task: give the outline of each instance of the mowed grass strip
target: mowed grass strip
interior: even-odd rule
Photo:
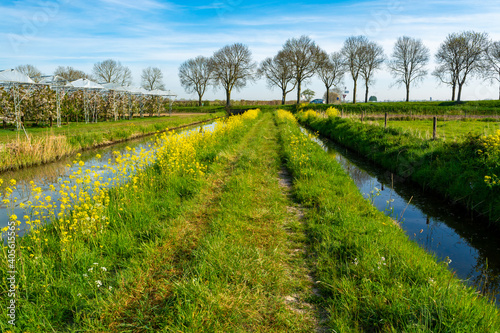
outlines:
[[[446,263],[437,263],[435,258],[413,243],[391,219],[375,209],[359,192],[354,183],[337,162],[301,132],[292,114],[278,110],[278,122],[283,153],[286,164],[294,179],[294,194],[297,200],[306,207],[307,230],[310,248],[315,255],[311,261],[316,279],[324,297],[323,306],[329,313],[328,327],[336,332],[494,332],[500,330],[499,312],[495,305],[471,288],[466,286],[447,269]]]
[[[175,332],[240,332],[245,331],[268,332],[312,332],[314,325],[314,316],[308,308],[303,309],[286,304],[287,296],[304,293],[309,283],[305,275],[293,278],[289,273],[293,268],[289,267],[289,247],[293,246],[284,226],[297,218],[287,211],[288,200],[279,184],[277,175],[280,168],[276,131],[270,114],[266,114],[245,138],[237,148],[220,155],[216,181],[222,190],[217,202],[213,202],[203,216],[208,226],[208,230],[182,266],[182,275],[170,282],[172,286],[171,292],[163,304],[163,330]]]

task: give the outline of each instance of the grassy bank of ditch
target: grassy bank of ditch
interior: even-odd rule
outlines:
[[[116,163],[104,166],[116,173],[111,181],[103,180],[98,169],[86,174],[76,170],[68,180],[60,183],[53,188],[54,194],[41,197],[37,185],[32,185],[32,202],[25,203],[23,216],[11,215],[11,224],[15,227],[21,220],[33,227],[27,236],[8,241],[8,247],[2,249],[0,307],[5,310],[12,298],[8,296],[11,284],[6,279],[11,276],[9,271],[15,271],[15,288],[16,328],[21,332],[74,331],[100,321],[108,301],[117,295],[142,288],[139,268],[153,260],[155,267],[161,268],[160,274],[175,274],[175,267],[169,267],[169,263],[162,260],[170,255],[176,263],[190,247],[192,239],[174,232],[182,227],[178,218],[199,199],[200,189],[207,185],[207,177],[220,152],[237,143],[250,128],[259,111],[217,122],[215,131],[194,133],[189,135],[164,133],[156,137],[157,154],[135,150],[116,157]],[[7,310],[0,312],[0,330],[4,332],[13,327],[8,324]],[[139,317],[135,323],[136,330],[145,330],[148,325]],[[9,206],[14,204],[8,188],[2,198]],[[10,236],[11,229],[2,229],[3,236]],[[10,190],[15,187],[16,181],[8,181]],[[7,254],[14,247],[15,258]],[[128,328],[124,326],[115,330],[122,332]],[[157,161],[149,167],[147,161]],[[191,234],[189,225],[185,233]]]
[[[395,128],[385,128],[381,126],[366,124],[355,120],[340,118],[335,116],[325,117],[313,111],[301,112],[296,115],[299,122],[317,132],[361,154],[402,178],[411,180],[419,184],[425,189],[430,189],[487,217],[491,222],[496,224],[500,223],[500,182],[498,177],[500,173],[500,131],[493,135],[485,137],[470,135],[461,141],[457,142],[419,138],[406,130]]]
[[[73,123],[69,125],[64,125],[60,128],[31,128],[27,129],[28,140],[24,132],[13,132],[9,130],[0,130],[0,171],[13,170],[54,161],[80,151],[120,142],[189,124],[209,120],[226,114],[222,112],[212,114],[151,118],[141,118],[130,120],[122,120],[114,122],[107,122],[84,124],[86,123]]]
[[[437,263],[433,257],[408,239],[402,230],[398,228],[392,219],[379,212],[362,197],[354,183],[336,162],[316,144],[301,133],[292,114],[278,110],[278,121],[284,160],[294,179],[294,192],[296,199],[308,209],[306,214],[308,239],[313,256],[311,260],[315,277],[324,297],[322,304],[329,313],[329,327],[337,332],[360,331],[405,332],[427,331],[434,332],[494,332],[500,329],[499,313],[496,307],[473,290],[463,284],[448,271],[445,263]]]

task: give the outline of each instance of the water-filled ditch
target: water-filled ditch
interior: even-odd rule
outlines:
[[[416,242],[423,248],[434,255],[441,261],[448,261],[450,269],[456,272],[456,276],[470,285],[474,286],[483,293],[494,296],[498,306],[500,299],[500,234],[499,230],[488,227],[488,222],[472,215],[460,206],[455,205],[433,193],[424,191],[419,187],[394,175],[386,170],[375,165],[363,157],[323,137],[316,137],[315,141],[326,151],[341,164],[355,182],[361,193],[377,208],[395,219],[411,240]],[[313,134],[306,129],[302,128],[304,133]]]

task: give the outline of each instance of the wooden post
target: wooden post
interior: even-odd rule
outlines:
[[[387,123],[388,115],[386,111],[385,116],[385,120],[384,127],[387,128]]]
[[[435,115],[433,118],[433,140],[437,139],[436,138],[437,122],[437,118]]]
[[[365,121],[364,120],[364,111],[362,111],[361,116],[361,122]]]

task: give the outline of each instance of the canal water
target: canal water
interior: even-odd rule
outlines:
[[[17,197],[17,203],[12,207],[8,208],[6,204],[0,201],[0,230],[8,225],[10,215],[14,214],[19,217],[24,215],[25,211],[19,205],[33,199],[30,182],[31,180],[42,189],[41,196],[44,197],[49,195],[55,203],[60,197],[57,192],[51,189],[51,185],[58,187],[57,185],[68,179],[71,174],[81,166],[83,175],[87,172],[99,172],[99,176],[103,177],[102,181],[103,183],[114,177],[111,171],[101,168],[106,164],[113,163],[116,156],[113,152],[117,151],[124,155],[128,153],[138,153],[142,150],[149,151],[154,148],[154,135],[124,142],[101,148],[89,150],[82,152],[78,160],[84,162],[83,166],[73,163],[75,156],[66,157],[56,162],[46,164],[14,171],[5,172],[0,174],[0,178],[5,182],[0,190],[4,194],[4,188],[8,186],[11,179],[16,180],[16,188],[11,195],[11,199]],[[186,133],[188,136],[190,132],[199,131],[201,127],[204,131],[211,131],[214,127],[214,123],[201,125],[175,131],[178,133]],[[18,234],[23,235],[31,228],[22,221]],[[99,158],[95,157],[98,155],[102,156]]]
[[[456,275],[466,283],[477,288],[485,295],[493,297],[498,305],[500,300],[500,243],[499,230],[488,226],[488,222],[477,216],[473,216],[463,208],[452,204],[434,193],[425,192],[419,187],[392,174],[386,170],[377,166],[363,157],[323,137],[318,137],[314,139],[326,151],[341,164],[355,182],[361,193],[378,209],[396,220],[411,240],[416,242],[423,248],[436,256],[439,261],[451,260],[449,267]],[[312,134],[312,132],[302,128],[303,133]]]

